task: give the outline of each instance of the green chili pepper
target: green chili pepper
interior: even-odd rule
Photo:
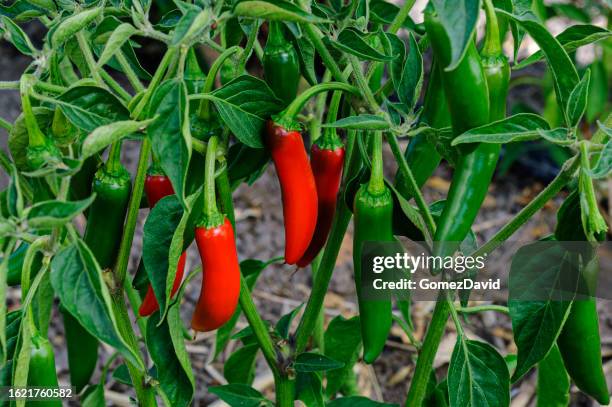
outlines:
[[[102,269],[111,268],[114,264],[122,234],[122,230],[130,194],[131,188],[130,175],[120,162],[120,144],[118,143],[112,146],[108,162],[96,172],[92,187],[92,192],[96,193],[96,198],[89,210],[89,215],[84,237],[84,241],[88,245]]]
[[[467,235],[484,199],[496,165],[500,149],[498,144],[481,143],[469,147],[458,159],[446,203],[439,221],[434,238],[436,242],[435,251],[437,255],[451,255]],[[442,70],[442,76],[454,134],[458,135],[472,128],[480,126],[489,122],[490,111],[487,81],[480,59],[473,41],[469,41],[465,55],[455,70],[450,71]],[[425,24],[435,56],[443,68],[450,64],[450,48],[447,35],[431,3],[425,11]]]
[[[450,117],[443,88],[441,72],[438,64],[434,61],[431,68],[431,72],[425,98],[421,120],[431,127],[438,129],[450,126]],[[425,134],[419,134],[411,140],[405,152],[405,156],[408,164],[419,187],[422,187],[438,166],[441,160],[441,156],[436,149],[435,144],[429,142]],[[402,173],[397,171],[395,184],[397,189],[407,200],[411,198],[410,189]]]
[[[96,198],[89,210],[84,239],[102,269],[108,269],[113,267],[116,259],[122,234],[123,225],[131,190],[131,182],[129,174],[120,161],[121,143],[114,143],[111,148],[107,162],[96,172],[91,190],[96,194]],[[98,341],[75,320],[67,320],[65,317],[64,321],[67,326],[67,342],[72,385],[76,387],[82,386],[88,382],[95,367],[94,363],[97,358]],[[71,340],[72,334],[77,335],[78,340]]]
[[[281,23],[274,21],[270,21],[268,38],[264,50],[263,64],[265,80],[278,98],[279,98],[287,105],[296,97],[300,76],[300,68],[298,55],[291,42],[287,40],[283,33],[283,28]]]
[[[610,399],[605,374],[603,370],[598,316],[595,298],[573,300],[569,313],[557,342],[567,370],[579,389],[594,398],[602,405],[609,405]],[[557,215],[557,226],[555,232],[556,240],[573,242],[580,241],[587,241],[581,221],[580,197],[578,192],[574,191],[566,198]],[[598,260],[593,252],[590,250],[582,253],[582,263],[585,264],[582,274],[585,283],[590,292],[594,292],[597,283],[598,265]]]
[[[356,288],[358,296],[361,331],[364,348],[363,358],[366,363],[372,363],[382,351],[389,333],[392,321],[392,308],[390,300],[367,300],[363,298],[361,293],[362,283],[362,273],[361,256],[364,243],[370,241],[386,242],[393,241],[392,219],[393,215],[393,201],[389,189],[385,186],[382,173],[382,134],[378,133],[374,137],[372,172],[369,182],[360,187],[354,200],[354,220],[353,257]]]
[[[10,255],[9,260],[7,278],[7,284],[10,286],[16,286],[20,284],[23,265],[26,253],[29,247],[29,243],[23,243]],[[41,269],[43,256],[39,251],[34,258],[32,266],[32,270],[37,271]],[[32,278],[35,278],[33,274]]]
[[[31,342],[30,357],[27,383],[28,387],[58,388],[58,383],[57,374],[55,368],[55,360],[53,348],[50,342],[37,332],[32,335]],[[40,401],[27,403],[27,405],[45,406],[52,407],[62,407],[61,401],[57,399],[55,400]]]
[[[97,365],[98,357],[98,340],[87,331],[83,327],[64,307],[60,307],[61,312],[63,317],[64,331],[68,355],[68,360],[70,379],[71,385],[75,387],[78,394],[88,384]]]

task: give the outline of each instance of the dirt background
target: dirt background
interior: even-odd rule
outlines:
[[[282,255],[284,244],[280,192],[274,169],[270,166],[263,176],[252,186],[241,185],[234,195],[237,223],[238,248],[240,260],[255,258],[263,260]],[[556,170],[554,165],[538,156],[525,156],[507,175],[496,177],[474,226],[480,244],[489,238],[538,193]],[[359,362],[355,368],[362,395],[392,403],[403,403],[414,367],[415,350],[402,330],[394,326],[385,351],[372,367]],[[264,319],[275,322],[279,317],[306,302],[310,291],[311,275],[309,268],[296,272],[291,266],[271,265],[263,272],[253,292],[255,302]],[[187,345],[197,380],[195,405],[222,404],[206,391],[207,386],[223,384],[223,361],[237,345],[233,341],[218,361],[210,362],[214,341],[214,334],[201,334]],[[348,317],[356,314],[356,301],[352,270],[351,226],[343,243],[325,302],[326,323],[338,313]],[[472,338],[479,338],[493,344],[503,354],[516,353],[509,317],[499,313],[485,312],[467,317],[465,329]],[[554,228],[556,211],[564,195],[560,194],[516,233],[516,240],[530,241],[551,233]],[[17,80],[30,61],[17,53],[5,42],[0,42],[0,80]],[[601,331],[608,383],[612,384],[612,315],[610,303],[601,301]],[[535,406],[536,376],[534,371],[512,387],[512,406]],[[448,166],[442,165],[424,187],[425,198],[430,202],[444,197],[448,189],[451,171]],[[55,309],[50,335],[56,347],[61,383],[68,384],[66,353],[63,344],[63,327]],[[445,374],[456,336],[454,327],[450,321],[435,362],[439,379]],[[422,340],[434,304],[430,302],[413,303],[413,318],[416,340]],[[537,108],[542,107],[542,96],[537,87],[519,86],[512,90],[510,104],[521,102]],[[21,111],[17,92],[3,90],[0,94],[0,115],[12,123]],[[110,377],[107,386],[107,400],[110,405],[128,406],[131,391]],[[263,358],[259,357],[254,387],[273,399],[273,380]],[[182,307],[184,319],[187,325],[199,292],[200,280],[199,275],[190,284]],[[140,256],[143,224],[148,211],[141,210],[129,272],[134,272]],[[125,164],[134,174],[138,152],[137,142],[126,142],[123,157]],[[572,391],[572,406],[595,406],[574,387]],[[187,271],[200,264],[193,246],[188,251]],[[391,153],[386,151],[387,175],[391,178],[395,171]],[[558,33],[568,22],[562,20],[550,22],[552,32]],[[537,48],[528,40],[520,55],[528,55]],[[19,291],[10,289],[10,303],[19,304]],[[0,129],[0,144],[6,152],[6,133]],[[34,25],[26,29],[36,39],[40,30]],[[145,58],[157,59],[154,50],[145,49]],[[421,21],[419,10],[420,1],[413,11],[414,20]],[[541,74],[544,69],[536,64],[529,73]],[[6,186],[6,175],[0,176],[0,187]],[[110,349],[102,348],[103,357],[110,355]],[[247,326],[242,317],[237,328]],[[591,57],[587,50],[583,58],[587,62]]]

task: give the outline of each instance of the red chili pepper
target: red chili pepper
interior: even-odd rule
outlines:
[[[146,176],[145,183],[145,191],[149,204],[150,208],[153,208],[159,200],[166,196],[173,195],[174,191],[170,180],[167,176],[158,174],[152,174]],[[151,284],[150,283],[147,292],[139,309],[139,315],[143,317],[148,316],[160,308]],[[171,293],[171,297],[176,293],[182,281],[184,272],[186,256],[186,252],[183,252],[178,261],[176,274]]]
[[[240,292],[240,271],[233,229],[229,220],[225,216],[223,223],[217,226],[210,227],[202,226],[195,228],[195,238],[202,262],[203,275],[201,292],[191,322],[192,328],[197,331],[209,331],[217,329],[230,319],[236,308]]]
[[[271,153],[280,183],[282,195],[286,245],[285,250],[285,263],[290,264],[296,264],[304,254],[313,236],[317,220],[317,189],[311,168],[300,131],[289,130],[271,120],[267,124],[265,141]]]
[[[335,211],[338,193],[340,185],[345,153],[345,149],[339,140],[333,144],[326,143],[324,139],[320,139],[324,142],[313,144],[311,150],[311,166],[315,179],[318,201],[318,213],[316,226],[314,234],[309,246],[305,253],[297,263],[298,267],[304,267],[311,263],[325,244],[331,227],[333,218]]]

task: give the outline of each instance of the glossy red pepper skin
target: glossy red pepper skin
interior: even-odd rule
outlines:
[[[288,129],[272,121],[267,121],[265,142],[270,151],[280,182],[282,196],[286,246],[285,247],[285,263],[290,264],[295,264],[302,258],[312,239],[316,227],[318,206],[317,189],[312,169],[309,162],[300,132]]]
[[[318,200],[318,208],[317,221],[314,234],[309,246],[303,256],[296,264],[300,267],[304,267],[311,263],[325,244],[331,227],[336,206],[338,192],[340,185],[345,154],[345,150],[343,146],[338,146],[332,149],[314,143],[311,148],[310,163],[315,180]]]
[[[164,175],[153,174],[146,177],[145,182],[145,191],[150,208],[153,208],[159,200],[166,196],[173,195],[174,191],[169,178]],[[146,317],[159,310],[159,305],[152,287],[150,283],[149,284],[147,292],[139,309],[139,316]],[[179,259],[177,266],[177,270],[171,292],[171,296],[175,295],[179,288],[183,278],[186,258],[186,252],[183,252]]]
[[[237,306],[240,292],[240,270],[235,242],[234,232],[230,221],[225,216],[222,225],[210,227],[200,226],[195,229],[195,240],[201,257],[203,274],[201,292],[192,318],[191,327],[197,331],[211,331],[220,327],[231,318]]]

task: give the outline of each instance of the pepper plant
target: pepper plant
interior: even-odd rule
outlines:
[[[608,41],[611,31],[585,22],[571,26],[555,37],[545,28],[546,10],[540,1],[496,0],[429,0],[419,24],[409,17],[415,0],[396,5],[385,0],[339,1],[241,0],[152,2],[148,0],[17,0],[0,5],[0,36],[32,61],[17,81],[0,81],[0,90],[19,92],[22,111],[14,123],[0,119],[8,138],[0,162],[9,184],[1,193],[0,344],[2,387],[58,386],[53,344],[48,340],[51,310],[58,306],[63,317],[71,384],[82,403],[105,405],[104,388],[108,375],[124,376],[138,405],[190,406],[197,388],[186,345],[197,331],[215,331],[215,358],[222,354],[231,338],[243,344],[226,360],[228,384],[204,389],[233,406],[270,405],[291,406],[299,399],[307,406],[386,405],[359,395],[352,367],[360,360],[376,364],[394,323],[403,328],[417,350],[405,406],[509,406],[512,385],[538,367],[538,405],[568,405],[571,378],[581,392],[602,404],[609,404],[609,392],[603,370],[596,299],[532,301],[509,300],[508,305],[469,307],[453,292],[441,290],[422,343],[414,339],[409,301],[373,300],[361,294],[363,242],[391,242],[398,236],[425,242],[433,255],[448,256],[462,250],[487,193],[502,149],[536,140],[570,152],[555,178],[528,204],[481,246],[470,249],[473,256],[490,254],[508,239],[549,201],[567,189],[552,240],[597,242],[605,239],[608,227],[597,195],[612,170],[611,118],[591,81],[596,69],[578,70],[573,57],[577,47]],[[265,260],[238,259],[232,194],[239,185],[254,183],[272,160],[282,193],[285,241],[284,257]],[[312,288],[306,304],[270,323],[261,318],[250,294],[262,269],[277,262],[313,268]],[[353,259],[359,315],[349,319],[338,316],[325,324],[322,306],[345,233],[354,214]],[[559,113],[553,124],[536,111],[508,115],[507,101],[511,78],[535,62],[545,65],[552,79],[551,94]],[[518,355],[503,355],[492,344],[467,338],[464,315],[487,310],[509,313]],[[427,202],[420,190],[443,160],[452,168],[451,186],[444,202]],[[432,364],[450,316],[458,336],[446,377],[437,376]],[[255,358],[261,353],[274,377],[274,403],[252,387]],[[202,288],[188,328],[181,318],[181,303],[192,278],[202,272]],[[140,209],[149,207],[138,268],[128,269]],[[164,52],[151,73],[142,66],[138,48],[154,42]],[[137,171],[130,173],[121,163],[125,139],[139,143]],[[592,281],[596,285],[597,257],[594,251],[576,253]],[[538,273],[541,266],[516,255],[510,274]],[[35,19],[45,30],[41,44],[34,45],[22,25]],[[195,239],[203,267],[185,270],[186,251]],[[388,145],[398,169],[394,178],[384,177],[383,146]],[[522,42],[528,35],[541,49],[525,59],[516,58]],[[115,352],[101,364],[97,355],[101,342]],[[586,12],[560,5],[551,7],[576,16]],[[20,292],[20,304],[8,306],[7,295]],[[241,314],[248,320],[248,328],[235,332]],[[480,19],[485,33],[476,35]],[[408,140],[403,152],[399,140]]]

